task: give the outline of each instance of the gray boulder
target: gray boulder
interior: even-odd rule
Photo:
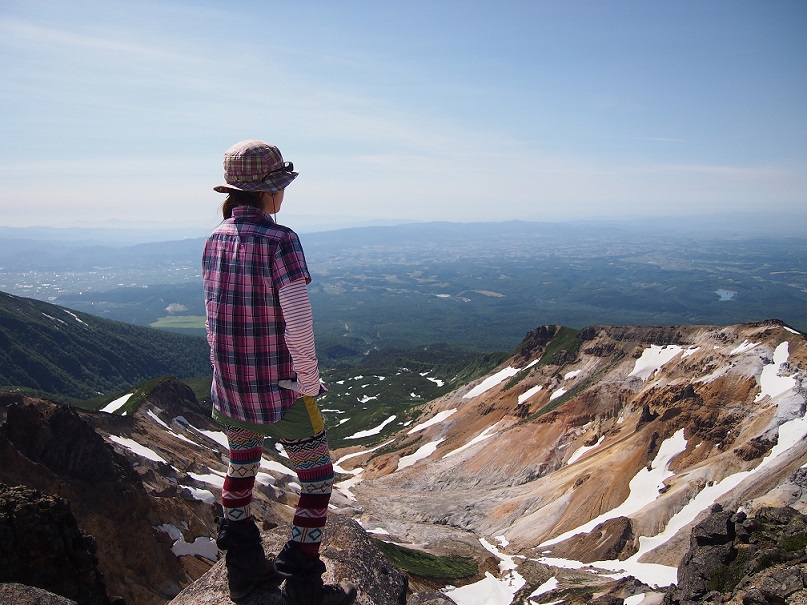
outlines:
[[[331,513],[328,519],[326,534],[321,551],[321,557],[326,565],[325,581],[331,583],[347,580],[354,583],[358,590],[356,605],[406,605],[408,595],[408,579],[405,573],[395,567],[375,545],[365,531],[352,519]],[[174,598],[169,605],[232,605],[228,594],[226,570],[223,558],[204,575]],[[239,605],[283,605],[278,586],[259,586],[251,595],[239,602]],[[262,534],[264,549],[267,554],[278,553],[288,538],[288,529],[283,526]],[[421,605],[446,605],[454,602],[438,593],[423,595],[411,595],[409,603]]]
[[[0,603],[4,603],[18,605],[77,605],[76,601],[54,594],[43,589],[17,583],[2,583],[0,586]]]

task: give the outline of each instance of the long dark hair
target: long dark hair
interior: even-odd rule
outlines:
[[[262,210],[264,206],[261,200],[262,191],[239,191],[231,190],[222,205],[222,213],[225,220],[231,218],[232,214],[233,208],[237,206],[250,206]]]

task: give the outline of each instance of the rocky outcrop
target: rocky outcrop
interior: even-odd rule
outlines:
[[[8,583],[0,591],[0,602],[20,604],[31,600],[37,592],[33,586],[68,598],[79,605],[110,605],[102,575],[97,568],[96,544],[94,538],[79,529],[67,501],[23,486],[10,487],[0,483],[0,582]],[[55,604],[60,602],[58,597],[49,601]],[[26,585],[16,587],[8,584]]]
[[[741,513],[731,513],[716,505],[709,516],[694,527],[691,534],[690,547],[679,568],[677,586],[668,592],[665,599],[666,605],[688,605],[696,603],[730,603],[740,605],[774,605],[807,601],[807,517],[789,507],[760,509],[752,519]]]
[[[432,590],[427,590],[413,595],[406,601],[406,605],[450,605],[454,604],[454,601],[442,593]]]
[[[737,551],[734,542],[736,535],[732,513],[727,511],[716,505],[712,510],[712,514],[693,528],[690,538],[690,548],[678,568],[678,583],[679,589],[677,602],[684,603],[695,602],[702,598],[716,586],[715,576],[717,570],[726,569],[730,563],[736,559]]]
[[[548,343],[556,336],[559,326],[541,326],[528,333],[516,349],[515,356],[516,363],[526,363],[542,354]]]
[[[393,565],[381,552],[358,524],[346,517],[331,514],[329,518],[321,555],[326,567],[325,582],[336,582],[346,579],[356,584],[358,590],[357,605],[404,605],[409,603],[446,605],[454,602],[446,597],[430,594],[409,597],[407,576]],[[185,589],[171,601],[169,605],[196,605],[203,602],[209,605],[232,605],[227,590],[226,568],[223,559],[201,578]],[[238,605],[283,605],[278,586],[260,586]],[[265,553],[278,553],[288,539],[288,529],[284,527],[262,534]]]
[[[553,547],[553,555],[586,563],[604,560],[619,559],[627,558],[635,553],[634,536],[630,519],[625,517],[619,517],[607,521],[597,526],[589,533],[581,533]]]
[[[6,421],[2,426],[3,436],[18,454],[41,465],[66,482],[90,482],[95,484],[118,480],[135,484],[138,479],[127,459],[108,448],[103,440],[79,415],[76,409],[64,405],[50,404],[43,401],[29,400],[9,406],[6,411]]]
[[[148,395],[148,402],[173,415],[187,414],[190,412],[202,412],[193,390],[186,384],[176,379],[170,378],[165,378],[157,383],[151,390]],[[206,409],[204,414],[209,415],[209,410]]]
[[[25,485],[46,494],[55,494],[67,501],[80,529],[95,538],[99,568],[104,576],[109,593],[123,596],[128,604],[162,605],[207,569],[209,563],[195,573],[171,551],[172,542],[159,527],[165,524],[205,527],[206,522],[200,521],[194,505],[179,498],[156,498],[147,493],[136,468],[125,456],[116,452],[87,422],[86,414],[74,408],[42,400],[10,395],[0,401],[0,480],[8,485]],[[213,523],[213,511],[209,510],[209,524]],[[17,576],[14,581],[26,582]]]
[[[17,605],[77,605],[76,601],[67,598],[39,588],[17,583],[0,583],[0,603],[5,603]]]

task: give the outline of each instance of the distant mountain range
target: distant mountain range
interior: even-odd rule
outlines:
[[[62,401],[73,399],[88,399],[122,391],[136,384],[164,375],[190,378],[209,374],[209,349],[205,338],[181,335],[104,319],[43,302],[0,292],[0,390],[18,389]]]

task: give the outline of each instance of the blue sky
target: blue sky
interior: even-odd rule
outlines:
[[[226,148],[240,139],[257,138],[275,143],[302,174],[288,190],[281,215],[289,224],[333,220],[554,220],[723,213],[791,217],[807,207],[807,1],[511,1],[309,2],[69,1],[7,0],[0,5],[0,197],[3,209],[0,226],[182,225],[203,230],[216,225],[222,196],[211,189],[222,180],[221,156]]]

